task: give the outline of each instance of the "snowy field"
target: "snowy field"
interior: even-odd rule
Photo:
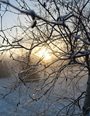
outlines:
[[[72,113],[72,116],[80,116],[81,111],[80,110],[76,105],[71,108],[68,110],[69,107],[68,107],[71,102],[70,100],[69,102],[69,98],[76,98],[80,93],[80,91],[77,87],[81,88],[81,92],[84,88],[85,84],[84,83],[74,87],[74,84],[76,83],[70,84],[72,85],[68,87],[66,84],[67,83],[60,84],[61,80],[58,81],[52,91],[52,92],[42,96],[41,99],[36,101],[34,98],[35,98],[40,95],[42,95],[43,91],[41,92],[40,93],[39,91],[38,82],[34,82],[28,83],[25,85],[23,83],[19,83],[17,79],[15,78],[8,77],[6,78],[1,78],[0,81],[0,116],[57,116],[66,116],[66,114],[65,112],[69,111],[69,112],[67,115],[68,116],[70,116]],[[38,92],[36,92],[36,88],[37,90]],[[80,80],[82,81],[84,80]],[[83,82],[79,82],[81,83]],[[39,93],[39,95],[37,94]],[[59,113],[60,112],[62,113]]]
[[[55,83],[51,90],[47,93],[44,92],[50,87],[48,84],[52,79],[53,78],[49,79],[44,83],[44,80],[41,79],[40,81],[30,82],[24,84],[18,79],[18,75],[15,75],[12,71],[11,77],[1,77],[0,75],[0,116],[81,116],[81,111],[83,104],[83,95],[79,102],[79,106],[77,101],[76,103],[75,101],[81,94],[86,88],[86,82],[87,80],[85,72],[83,72],[77,76],[78,78],[75,77],[75,70],[72,70],[72,67],[70,71],[67,76],[67,71],[65,71],[63,77],[61,75],[60,77]],[[73,78],[74,76],[74,80]],[[67,78],[69,79],[66,79]],[[42,88],[44,89],[41,89]]]

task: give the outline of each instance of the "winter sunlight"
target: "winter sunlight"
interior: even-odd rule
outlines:
[[[43,47],[38,49],[37,49],[35,53],[36,56],[42,60],[42,61],[47,62],[51,61],[52,57],[49,49],[45,47]]]

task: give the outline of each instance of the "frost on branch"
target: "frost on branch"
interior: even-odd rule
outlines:
[[[70,13],[62,16],[58,16],[57,19],[58,22],[62,22],[63,23],[74,15],[72,13],[71,11]]]

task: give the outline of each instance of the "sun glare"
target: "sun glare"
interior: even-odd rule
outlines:
[[[36,56],[37,56],[44,61],[50,61],[51,60],[51,56],[50,51],[49,49],[44,47],[45,48],[41,48],[36,52]]]

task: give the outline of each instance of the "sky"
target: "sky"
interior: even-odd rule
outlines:
[[[5,5],[2,5],[1,10],[3,11],[0,11],[0,16],[4,19],[2,19],[3,23],[2,21],[3,25],[2,24],[3,29],[6,29],[18,24],[18,15],[14,13],[10,12],[5,12],[5,14],[3,10],[5,10]],[[44,49],[45,50],[41,51],[38,52],[37,56],[43,57],[43,52],[46,54],[44,56],[47,60],[51,58],[48,52],[48,51],[45,53],[46,50]],[[23,26],[26,22],[26,18],[25,20],[26,16],[24,15],[19,16],[22,18],[20,18],[22,23],[23,23]],[[18,6],[15,1],[16,0],[10,0],[10,3],[14,4],[17,8]],[[32,3],[30,2],[28,3],[31,3],[30,7],[32,9],[36,10],[37,12],[36,8],[36,6],[35,8],[32,1]],[[8,9],[10,10],[17,13],[17,11],[11,8]],[[11,31],[13,32],[13,36],[15,36],[15,32]],[[25,0],[27,1],[29,0]],[[4,17],[2,17],[2,16],[3,16]],[[1,19],[1,18],[0,17],[0,19]],[[1,26],[0,25],[0,27],[1,27]],[[11,33],[11,32],[10,31],[10,33]],[[9,38],[9,40],[10,40],[10,39]],[[14,50],[14,52],[15,52],[15,51]]]
[[[18,23],[17,18],[18,18],[17,14],[15,14],[11,12],[5,12],[5,15],[3,11],[0,11],[0,17],[3,16],[3,26],[4,28],[11,27],[13,25]],[[26,3],[28,4],[28,6],[30,6],[31,9],[36,9],[36,7],[34,7],[34,2],[29,2],[29,0],[25,0]],[[16,7],[18,7],[18,4],[15,2],[15,0],[9,0],[11,4],[15,5]],[[13,8],[9,7],[9,10],[13,11],[14,12],[19,13],[15,10]],[[3,5],[1,6],[1,10],[5,10],[5,5]],[[24,20],[24,17],[21,17],[22,18],[22,21]],[[1,21],[1,18],[0,18]],[[6,0],[5,0],[6,1]],[[24,23],[24,22],[23,22]],[[1,24],[0,25],[1,25]],[[1,27],[1,26],[0,26]]]

